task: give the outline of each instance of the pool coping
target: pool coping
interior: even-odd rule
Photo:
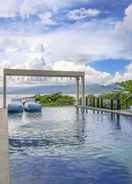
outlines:
[[[127,116],[131,116],[132,118],[132,112],[119,110],[113,110],[109,109],[101,108],[92,107],[88,106],[76,105],[75,107],[78,109],[85,111],[86,110],[92,110],[96,111],[100,112],[98,111],[103,112],[110,113],[120,115]]]

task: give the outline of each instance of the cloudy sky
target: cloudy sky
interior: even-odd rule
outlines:
[[[94,83],[107,84],[124,80],[132,79],[132,0],[117,0],[119,1],[112,0],[106,1],[108,0],[0,0],[0,76],[4,67],[13,68],[40,69],[63,70],[73,70],[75,71],[80,70],[86,72],[86,79],[87,83]]]

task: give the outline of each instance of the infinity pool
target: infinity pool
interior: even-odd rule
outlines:
[[[9,150],[11,173],[11,184],[132,184],[132,118],[123,116],[119,117],[114,117],[110,114],[98,114],[91,111],[84,114],[76,114],[76,109],[73,107],[65,107],[57,108],[44,108],[42,114],[32,114],[24,113],[21,115],[9,115]]]

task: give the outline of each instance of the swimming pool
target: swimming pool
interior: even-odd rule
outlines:
[[[120,116],[120,118],[114,117],[106,113],[102,114],[94,113],[92,110],[87,113],[77,115],[74,107],[59,107],[55,108],[44,108],[42,113],[32,113],[34,114],[25,113],[18,115],[9,115],[9,152],[11,172],[11,184],[85,184],[131,184],[132,182],[132,118],[123,116]]]

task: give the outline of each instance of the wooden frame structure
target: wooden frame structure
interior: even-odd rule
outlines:
[[[6,104],[7,82],[7,76],[28,76],[45,77],[66,77],[75,78],[76,80],[76,105],[79,105],[80,89],[80,81],[81,83],[81,87],[82,101],[82,105],[85,105],[85,74],[84,72],[72,71],[62,71],[46,70],[35,70],[19,69],[4,69],[3,74],[3,108],[6,108]]]

